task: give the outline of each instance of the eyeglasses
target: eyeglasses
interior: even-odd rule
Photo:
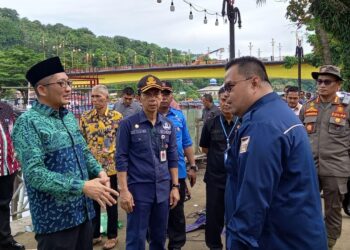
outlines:
[[[235,81],[231,81],[232,84],[225,84],[224,89],[226,92],[230,93],[233,88],[240,82],[246,81],[252,79],[252,77],[248,77],[248,78]]]
[[[73,81],[71,80],[59,80],[56,82],[51,83],[43,84],[43,86],[53,85],[51,84],[56,84],[60,85],[61,88],[65,88],[69,87],[67,86],[72,87]]]
[[[321,85],[323,82],[325,86],[331,85],[333,83],[331,82],[336,82],[336,81],[328,79],[323,80],[321,79],[317,79],[316,82],[318,85]]]

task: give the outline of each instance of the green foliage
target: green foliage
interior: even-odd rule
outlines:
[[[305,25],[308,31],[317,31],[308,35],[308,41],[314,48],[313,53],[307,60],[313,64],[311,65],[318,66],[327,63],[327,61],[342,68],[342,74],[345,79],[343,86],[345,90],[349,91],[350,77],[350,44],[349,46],[350,31],[349,27],[350,21],[350,0],[289,0],[289,5],[287,9],[286,17],[297,24],[298,27]],[[323,29],[328,33],[321,32]]]
[[[10,49],[0,51],[0,86],[26,86],[27,82],[24,76],[29,67],[33,65],[35,62],[39,61],[39,55],[33,51],[29,49],[22,47],[18,46]]]
[[[38,60],[58,55],[60,56],[66,69],[67,68],[108,67],[119,66],[157,64],[164,64],[183,63],[188,61],[189,56],[182,51],[174,49],[164,48],[154,44],[119,36],[110,37],[104,36],[97,36],[87,28],[73,29],[62,24],[44,25],[37,21],[30,21],[26,18],[19,18],[18,13],[14,10],[4,8],[0,8],[0,51],[19,46],[25,47],[37,54],[41,54]]]
[[[284,67],[288,69],[292,68],[294,65],[298,64],[298,59],[296,57],[290,56],[286,56],[284,59]]]

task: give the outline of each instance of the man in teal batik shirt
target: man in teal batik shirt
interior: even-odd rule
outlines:
[[[27,80],[32,84],[38,97],[37,101],[33,103],[32,108],[17,119],[12,136],[16,153],[21,164],[25,180],[36,239],[38,243],[38,249],[92,249],[92,232],[91,219],[95,216],[91,199],[95,200],[103,207],[116,202],[110,194],[119,195],[115,190],[109,188],[109,179],[99,164],[94,158],[87,147],[86,143],[81,134],[75,116],[63,107],[68,104],[71,96],[71,82],[65,72],[58,57],[54,57],[38,63],[29,70],[26,75]]]

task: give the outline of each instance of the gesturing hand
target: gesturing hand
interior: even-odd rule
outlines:
[[[108,206],[112,206],[112,205],[117,203],[116,199],[114,199],[112,195],[116,196],[120,196],[118,192],[106,186],[106,179],[98,178],[96,178],[85,182],[83,189],[83,193],[88,197],[94,200],[99,203],[99,204],[102,208],[106,208],[106,203]]]

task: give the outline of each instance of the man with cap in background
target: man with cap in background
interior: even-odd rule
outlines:
[[[301,110],[300,114],[300,118],[304,125],[308,134],[312,148],[315,163],[318,173],[320,188],[323,191],[325,211],[325,216],[324,218],[327,231],[329,249],[332,249],[341,234],[342,222],[341,208],[344,195],[347,191],[347,181],[350,174],[350,158],[349,154],[350,146],[350,129],[349,125],[350,119],[350,111],[349,98],[339,98],[336,93],[341,88],[342,78],[338,67],[331,65],[325,65],[320,68],[319,72],[312,72],[312,76],[316,81],[319,96],[305,104]]]
[[[26,77],[34,88],[38,99],[33,104],[31,109],[19,117],[15,124],[12,136],[15,149],[23,171],[34,229],[39,250],[70,249],[92,249],[92,231],[91,220],[95,215],[91,199],[95,200],[102,206],[115,204],[116,200],[110,194],[119,195],[116,191],[109,187],[109,178],[91,154],[81,134],[75,116],[64,107],[70,102],[72,81],[69,80],[58,57],[54,57],[40,62],[28,70]]]
[[[161,81],[156,77],[151,75],[147,75],[139,81],[138,85],[143,111],[123,119],[120,123],[118,131],[116,155],[118,183],[120,187],[120,195],[119,202],[121,207],[128,213],[127,218],[126,245],[126,250],[140,250],[145,249],[145,244],[147,232],[149,232],[149,250],[163,250],[166,239],[166,233],[169,210],[169,203],[171,208],[175,207],[179,199],[178,166],[178,159],[175,128],[168,119],[162,116],[158,111],[161,100],[161,94],[162,86]]]
[[[160,104],[159,111],[163,116],[170,120],[175,128],[177,145],[178,159],[178,175],[180,187],[180,199],[176,207],[169,211],[168,230],[168,235],[169,239],[168,248],[170,250],[177,250],[184,246],[186,241],[186,227],[184,209],[184,204],[186,192],[186,178],[188,175],[190,182],[192,188],[196,182],[196,172],[199,170],[195,163],[194,152],[192,146],[192,141],[187,127],[186,120],[181,110],[174,109],[171,105],[173,98],[173,93],[172,84],[166,80],[161,83],[163,88],[161,92],[162,99]],[[189,163],[189,167],[187,170],[184,156],[186,156]]]

